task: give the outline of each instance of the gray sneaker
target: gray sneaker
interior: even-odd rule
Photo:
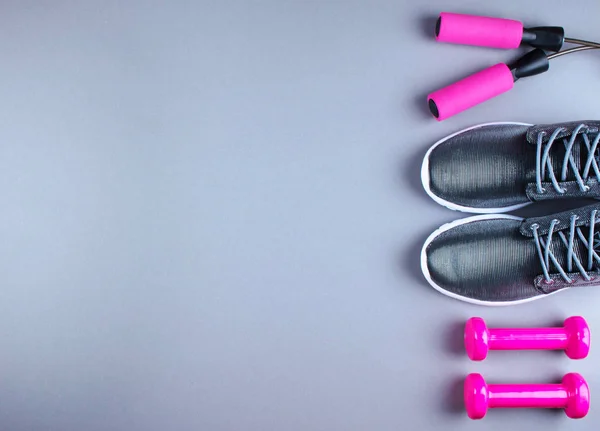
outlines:
[[[424,245],[421,254],[421,266],[425,277],[434,288],[445,295],[467,302],[485,305],[507,305],[527,302],[561,291],[581,286],[600,285],[600,225],[600,203],[548,216],[524,219],[508,215],[485,215],[473,216],[444,225],[429,236]]]
[[[584,121],[544,125],[533,125],[522,123],[492,123],[475,126],[451,135],[439,141],[429,149],[424,159],[421,174],[423,186],[428,194],[437,202],[451,209],[477,213],[497,213],[515,210],[532,202],[554,199],[600,197],[600,174],[599,161],[600,121]]]

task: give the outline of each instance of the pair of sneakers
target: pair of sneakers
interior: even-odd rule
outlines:
[[[562,291],[583,286],[600,285],[600,224],[600,203],[541,217],[523,218],[503,214],[540,201],[579,198],[600,198],[600,120],[564,123],[539,125],[519,123],[492,123],[475,126],[444,138],[431,147],[424,158],[421,175],[424,188],[435,201],[451,209],[480,214],[444,225],[429,236],[422,249],[421,264],[424,276],[435,289],[448,296],[468,302],[485,305],[505,305],[528,302]]]

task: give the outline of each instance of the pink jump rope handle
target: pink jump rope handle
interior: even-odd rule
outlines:
[[[567,416],[571,418],[582,418],[586,416],[590,407],[590,390],[585,380],[580,374],[570,373],[565,375],[560,384],[487,384],[482,376],[474,373],[467,376],[464,385],[464,400],[467,413],[471,419],[481,419],[486,415],[488,408],[563,408]]]
[[[444,12],[441,13],[436,25],[436,40],[442,42],[509,49],[517,48],[521,43],[523,32],[523,24],[518,21],[506,19],[459,14]]]
[[[432,93],[428,97],[429,110],[439,122],[511,89],[516,79],[539,74],[548,70],[550,56],[546,55],[545,50],[559,52],[565,40],[563,27],[539,27],[524,29],[521,22],[512,20],[450,13],[443,12],[437,22],[435,32],[437,41],[452,43],[511,49],[516,48],[523,42],[537,48],[525,55],[509,68],[506,64],[498,64],[468,77],[456,83]]]
[[[511,71],[507,65],[502,62],[496,65],[476,73],[457,82],[434,92],[428,95],[428,102],[430,111],[439,122],[469,108],[501,94],[513,88],[514,82],[514,78]]]
[[[517,48],[521,43],[523,35],[523,24],[518,21],[506,19],[442,12],[437,22],[435,32],[437,41],[450,43],[482,46],[509,49]],[[456,83],[434,92],[428,95],[428,103],[431,112],[438,121],[442,121],[467,109],[499,95],[511,89],[514,84],[514,77],[506,64],[498,64],[487,69],[472,75]]]

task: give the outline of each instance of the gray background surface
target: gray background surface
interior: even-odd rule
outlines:
[[[461,348],[464,319],[478,314],[494,325],[549,325],[573,313],[587,316],[594,332],[600,330],[600,291],[582,288],[517,307],[493,309],[461,303],[433,291],[421,276],[417,256],[424,238],[439,225],[464,216],[435,205],[420,188],[419,167],[426,149],[439,138],[468,126],[489,121],[552,122],[599,118],[600,56],[591,52],[555,60],[549,73],[520,83],[510,93],[439,124],[426,113],[425,94],[488,65],[516,58],[516,52],[436,44],[431,37],[434,18],[442,10],[517,18],[531,25],[564,25],[571,36],[600,40],[598,1],[248,1],[10,1],[0,5],[0,381],[0,428],[4,431],[47,430],[304,430],[598,430],[600,414],[597,400],[587,418],[577,422],[551,411],[491,411],[483,422],[469,421],[461,408],[461,381],[468,372],[480,372],[495,381],[553,381],[567,371],[580,371],[600,395],[599,348],[584,361],[573,362],[560,353],[495,353],[482,363],[470,363]]]

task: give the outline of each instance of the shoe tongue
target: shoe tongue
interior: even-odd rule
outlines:
[[[576,139],[570,151],[570,159],[573,159],[574,167],[569,160],[567,163],[567,170],[566,181],[576,180],[575,179],[574,171],[581,172],[582,168],[585,164],[587,160],[587,151],[581,151],[581,147],[582,139],[580,134]],[[549,158],[556,180],[560,182],[562,181],[562,171],[565,160],[566,152],[566,146],[562,139],[569,139],[569,137],[564,137],[555,141],[549,153]],[[550,181],[548,173],[542,181]],[[583,154],[583,161],[582,158],[582,152]]]
[[[575,273],[579,272],[578,267],[573,263],[572,267],[569,271],[567,260],[568,256],[568,248],[559,236],[559,234],[554,234],[552,238],[551,252],[554,256],[563,270],[568,273]],[[583,267],[587,269],[588,257],[588,253],[587,248],[576,233],[574,240],[573,250],[574,256],[578,258]],[[558,273],[559,271],[555,267],[553,262],[551,262],[551,273]],[[587,240],[588,229],[582,229],[582,230]],[[564,232],[567,242],[569,238],[568,232]],[[544,236],[544,240],[548,239]]]

